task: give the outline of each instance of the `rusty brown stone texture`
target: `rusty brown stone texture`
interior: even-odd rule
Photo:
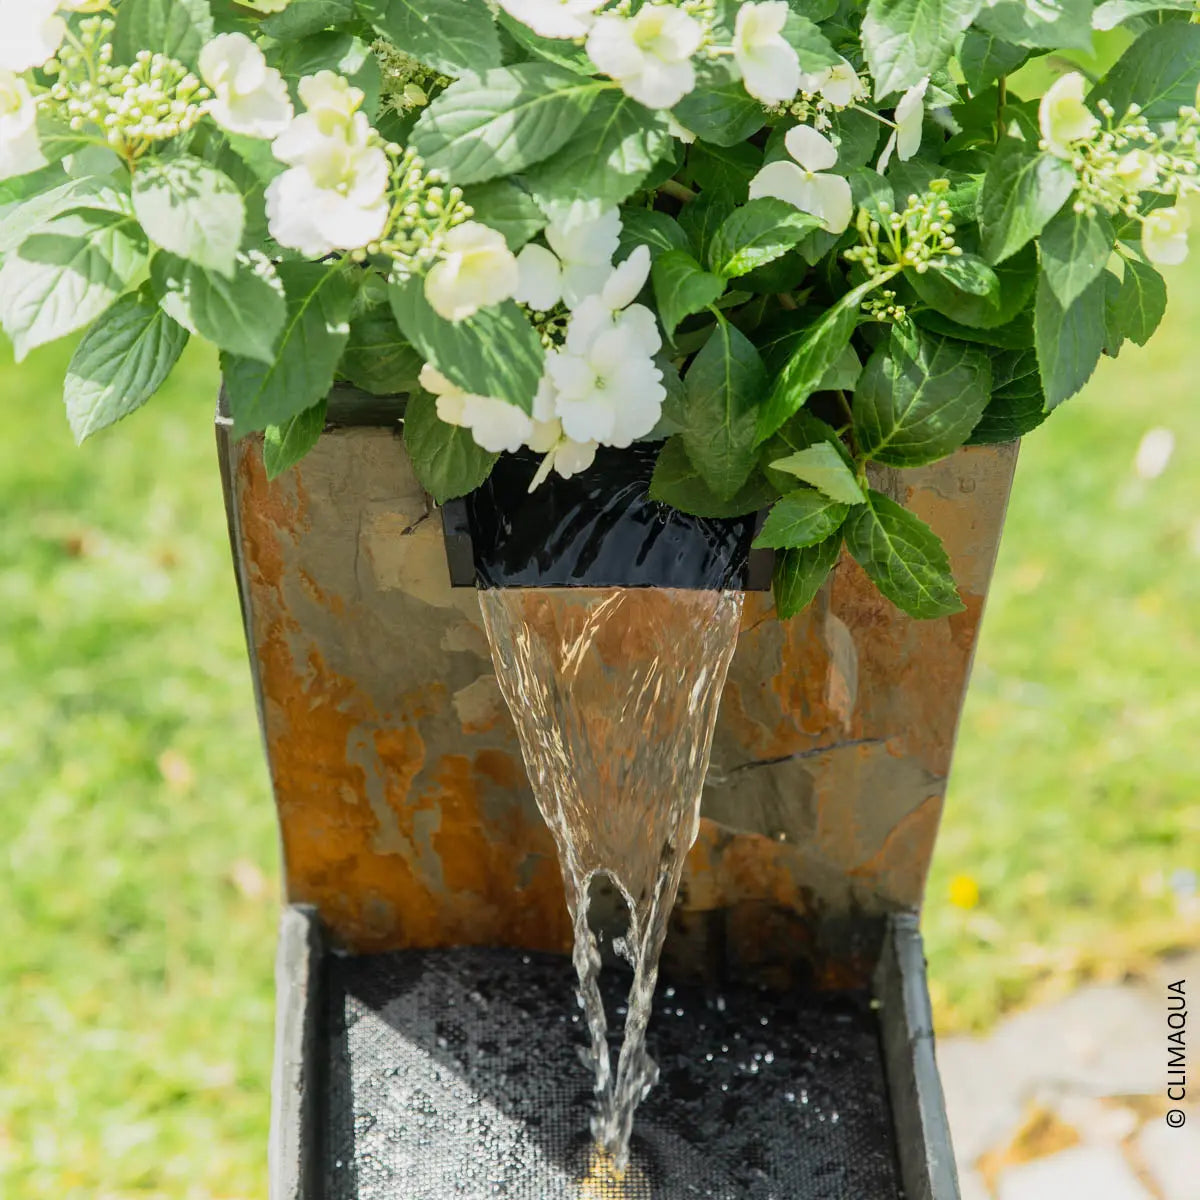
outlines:
[[[497,687],[474,591],[450,588],[438,515],[416,481],[400,440],[389,429],[362,427],[329,431],[297,469],[268,484],[257,438],[230,445],[222,427],[232,530],[265,740],[280,821],[288,898],[316,906],[333,935],[354,951],[475,943],[561,950],[569,944],[569,927],[553,845],[531,797],[511,722]],[[967,609],[948,619],[919,623],[903,616],[878,594],[854,562],[845,557],[810,609],[788,623],[776,620],[768,593],[750,593],[718,723],[700,835],[687,864],[675,921],[678,946],[701,961],[719,955],[769,966],[812,954],[815,925],[918,905],[939,820],[955,732],[1017,453],[1015,445],[964,450],[932,468],[882,472],[873,484],[908,504],[944,538]],[[824,980],[838,983],[839,964],[822,967]]]

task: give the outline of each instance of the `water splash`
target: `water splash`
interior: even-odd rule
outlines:
[[[575,935],[573,958],[590,1036],[587,1059],[595,1071],[596,1110],[592,1134],[623,1172],[627,1164],[634,1112],[659,1075],[644,1046],[663,941],[686,855],[698,832],[700,800],[718,705],[736,639],[743,599],[741,591],[607,588],[499,589],[480,591],[482,611],[500,686],[514,718],[535,797],[557,843]],[[589,890],[594,879],[607,874],[626,902],[629,925],[612,946],[634,969],[621,1049],[614,1072],[608,1045],[606,1016],[599,988],[600,948],[589,918]]]

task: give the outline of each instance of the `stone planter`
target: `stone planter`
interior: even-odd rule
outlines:
[[[473,588],[452,585],[466,571],[460,520],[446,526],[415,479],[393,421],[341,392],[319,445],[294,471],[268,485],[255,438],[237,443],[217,424],[232,537],[265,743],[279,812],[288,899],[310,915],[288,917],[281,945],[281,1036],[273,1145],[275,1197],[442,1195],[418,1173],[438,1157],[413,1123],[395,1117],[381,1142],[367,1129],[390,1103],[379,1064],[362,1057],[372,1029],[397,1031],[409,969],[454,971],[418,952],[477,946],[563,956],[571,937],[553,845],[534,805],[507,711],[497,688]],[[951,618],[918,623],[897,612],[846,556],[809,609],[787,623],[776,620],[769,591],[750,591],[719,717],[699,836],[688,860],[664,958],[664,980],[733,997],[759,983],[798,1001],[839,991],[848,1005],[874,994],[882,1015],[863,1017],[866,1053],[853,1086],[883,1103],[821,1150],[829,1163],[863,1161],[855,1142],[884,1120],[895,1179],[859,1179],[855,1200],[958,1196],[935,1068],[916,917],[941,810],[953,743],[1016,457],[1016,445],[964,449],[935,467],[879,473],[872,484],[912,506],[944,539],[967,609]],[[764,1132],[763,1169],[789,1196],[843,1196],[805,1173],[817,1135],[797,1109]],[[692,1148],[650,1100],[646,1134],[663,1155],[664,1179],[682,1180]],[[536,1140],[540,1160],[562,1163],[564,1150],[549,1136]],[[703,1034],[694,1035],[699,1067],[679,1088],[704,1080]],[[655,1093],[668,1100],[674,1085],[667,1075]],[[471,1155],[470,1135],[460,1133],[458,1151]],[[409,1046],[431,1031],[412,1027]],[[534,1183],[528,1195],[558,1194]]]

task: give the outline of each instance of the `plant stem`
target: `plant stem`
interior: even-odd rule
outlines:
[[[658,191],[663,194],[686,203],[696,198],[697,193],[674,179],[668,179],[658,187]]]

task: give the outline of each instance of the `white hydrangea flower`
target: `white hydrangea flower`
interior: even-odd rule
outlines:
[[[1059,78],[1044,94],[1039,107],[1039,125],[1045,147],[1058,157],[1072,159],[1074,143],[1091,137],[1099,127],[1099,120],[1087,107],[1083,100],[1089,86],[1085,78],[1080,72],[1071,72]]]
[[[520,276],[517,260],[508,248],[503,235],[482,223],[469,220],[451,230],[445,237],[441,256],[426,276],[424,286],[425,298],[438,315],[451,322],[465,320],[481,308],[497,304],[512,297],[518,288]]]
[[[881,174],[885,171],[894,152],[901,161],[909,161],[920,149],[924,118],[924,99],[929,82],[927,77],[903,94],[894,111],[894,128],[879,159],[877,169]]]
[[[781,160],[765,165],[750,182],[749,198],[775,197],[819,218],[828,232],[841,233],[848,227],[854,209],[850,186],[846,178],[826,172],[837,163],[837,151],[830,140],[812,127],[801,125],[789,130],[785,137],[785,145],[793,161]]]
[[[531,494],[554,471],[564,478],[568,478],[590,467],[594,460],[598,444],[594,441],[576,442],[564,433],[561,420],[556,415],[556,394],[551,377],[547,373],[542,379],[533,403],[533,429],[526,443],[530,449],[545,456],[529,486]]]
[[[1129,191],[1144,191],[1150,189],[1157,183],[1159,176],[1158,166],[1152,154],[1143,149],[1133,149],[1121,157],[1115,165],[1116,176]]]
[[[0,0],[0,69],[19,73],[31,68],[40,67],[56,54],[65,36],[67,27],[64,19],[57,14],[60,0]]]
[[[737,13],[732,47],[734,58],[741,72],[744,86],[749,95],[767,105],[779,104],[792,100],[799,88],[801,76],[799,60],[795,51],[781,35],[790,11],[786,0],[764,0],[758,3],[748,2],[741,5]]]
[[[47,161],[41,148],[36,129],[37,105],[24,79],[8,70],[0,69],[0,180],[26,174],[46,165]]]
[[[355,110],[363,95],[329,71],[318,76],[302,79],[298,88],[303,99],[311,97],[317,108],[294,118],[272,144],[274,156],[292,168],[273,180],[265,192],[269,231],[281,244],[316,259],[337,250],[359,250],[383,236],[390,211],[390,164],[365,115]],[[326,103],[332,95],[338,102]]]
[[[595,13],[607,0],[499,0],[500,7],[512,17],[540,36],[555,39],[572,39],[584,37],[593,25]]]
[[[469,429],[473,438],[480,447],[492,453],[513,452],[521,448],[533,431],[533,422],[530,416],[514,405],[497,398],[474,395],[455,385],[430,364],[425,364],[419,375],[419,384],[435,396],[438,417],[445,423]]]
[[[626,261],[613,270],[598,293],[583,300],[572,315],[564,345],[547,356],[546,372],[555,390],[555,408],[565,435],[577,443],[596,442],[623,448],[650,432],[659,421],[665,394],[661,372],[652,359],[661,346],[661,337],[652,311],[632,302],[645,283],[650,267],[649,248],[640,245]]]
[[[601,15],[593,25],[586,44],[587,53],[598,70],[616,80],[627,95],[652,109],[670,109],[694,89],[696,76],[691,59],[703,40],[704,32],[700,23],[683,11],[670,5],[646,4],[629,18],[614,13]]]
[[[562,349],[547,356],[546,368],[557,392],[556,408],[565,434],[578,443],[592,441],[623,448],[650,432],[659,421],[665,393],[661,371],[650,358],[640,353],[636,338],[623,328],[612,328],[600,334],[581,354]]]
[[[668,113],[668,132],[674,137],[683,143],[688,145],[693,144],[696,140],[697,135],[693,132],[682,125],[673,113]]]
[[[810,95],[819,95],[832,106],[845,109],[865,96],[865,89],[856,69],[849,61],[842,59],[839,63],[815,73],[803,72],[800,77],[798,89]]]
[[[272,138],[284,132],[293,117],[293,108],[286,84],[279,71],[269,67],[261,50],[249,37],[239,33],[226,33],[216,37],[202,48],[199,58],[199,73],[214,95],[207,105],[209,113],[221,128],[233,133],[255,138]]]
[[[520,279],[515,298],[537,311],[547,311],[561,299],[570,307],[602,286],[610,271],[612,258],[617,249],[621,225],[619,211],[614,208],[605,211],[593,220],[553,221],[546,227],[545,237],[551,249],[530,242],[518,255]]]
[[[1142,249],[1147,260],[1158,265],[1173,266],[1182,264],[1188,256],[1188,233],[1191,222],[1190,210],[1185,207],[1172,206],[1152,210],[1143,218],[1142,237]]]

